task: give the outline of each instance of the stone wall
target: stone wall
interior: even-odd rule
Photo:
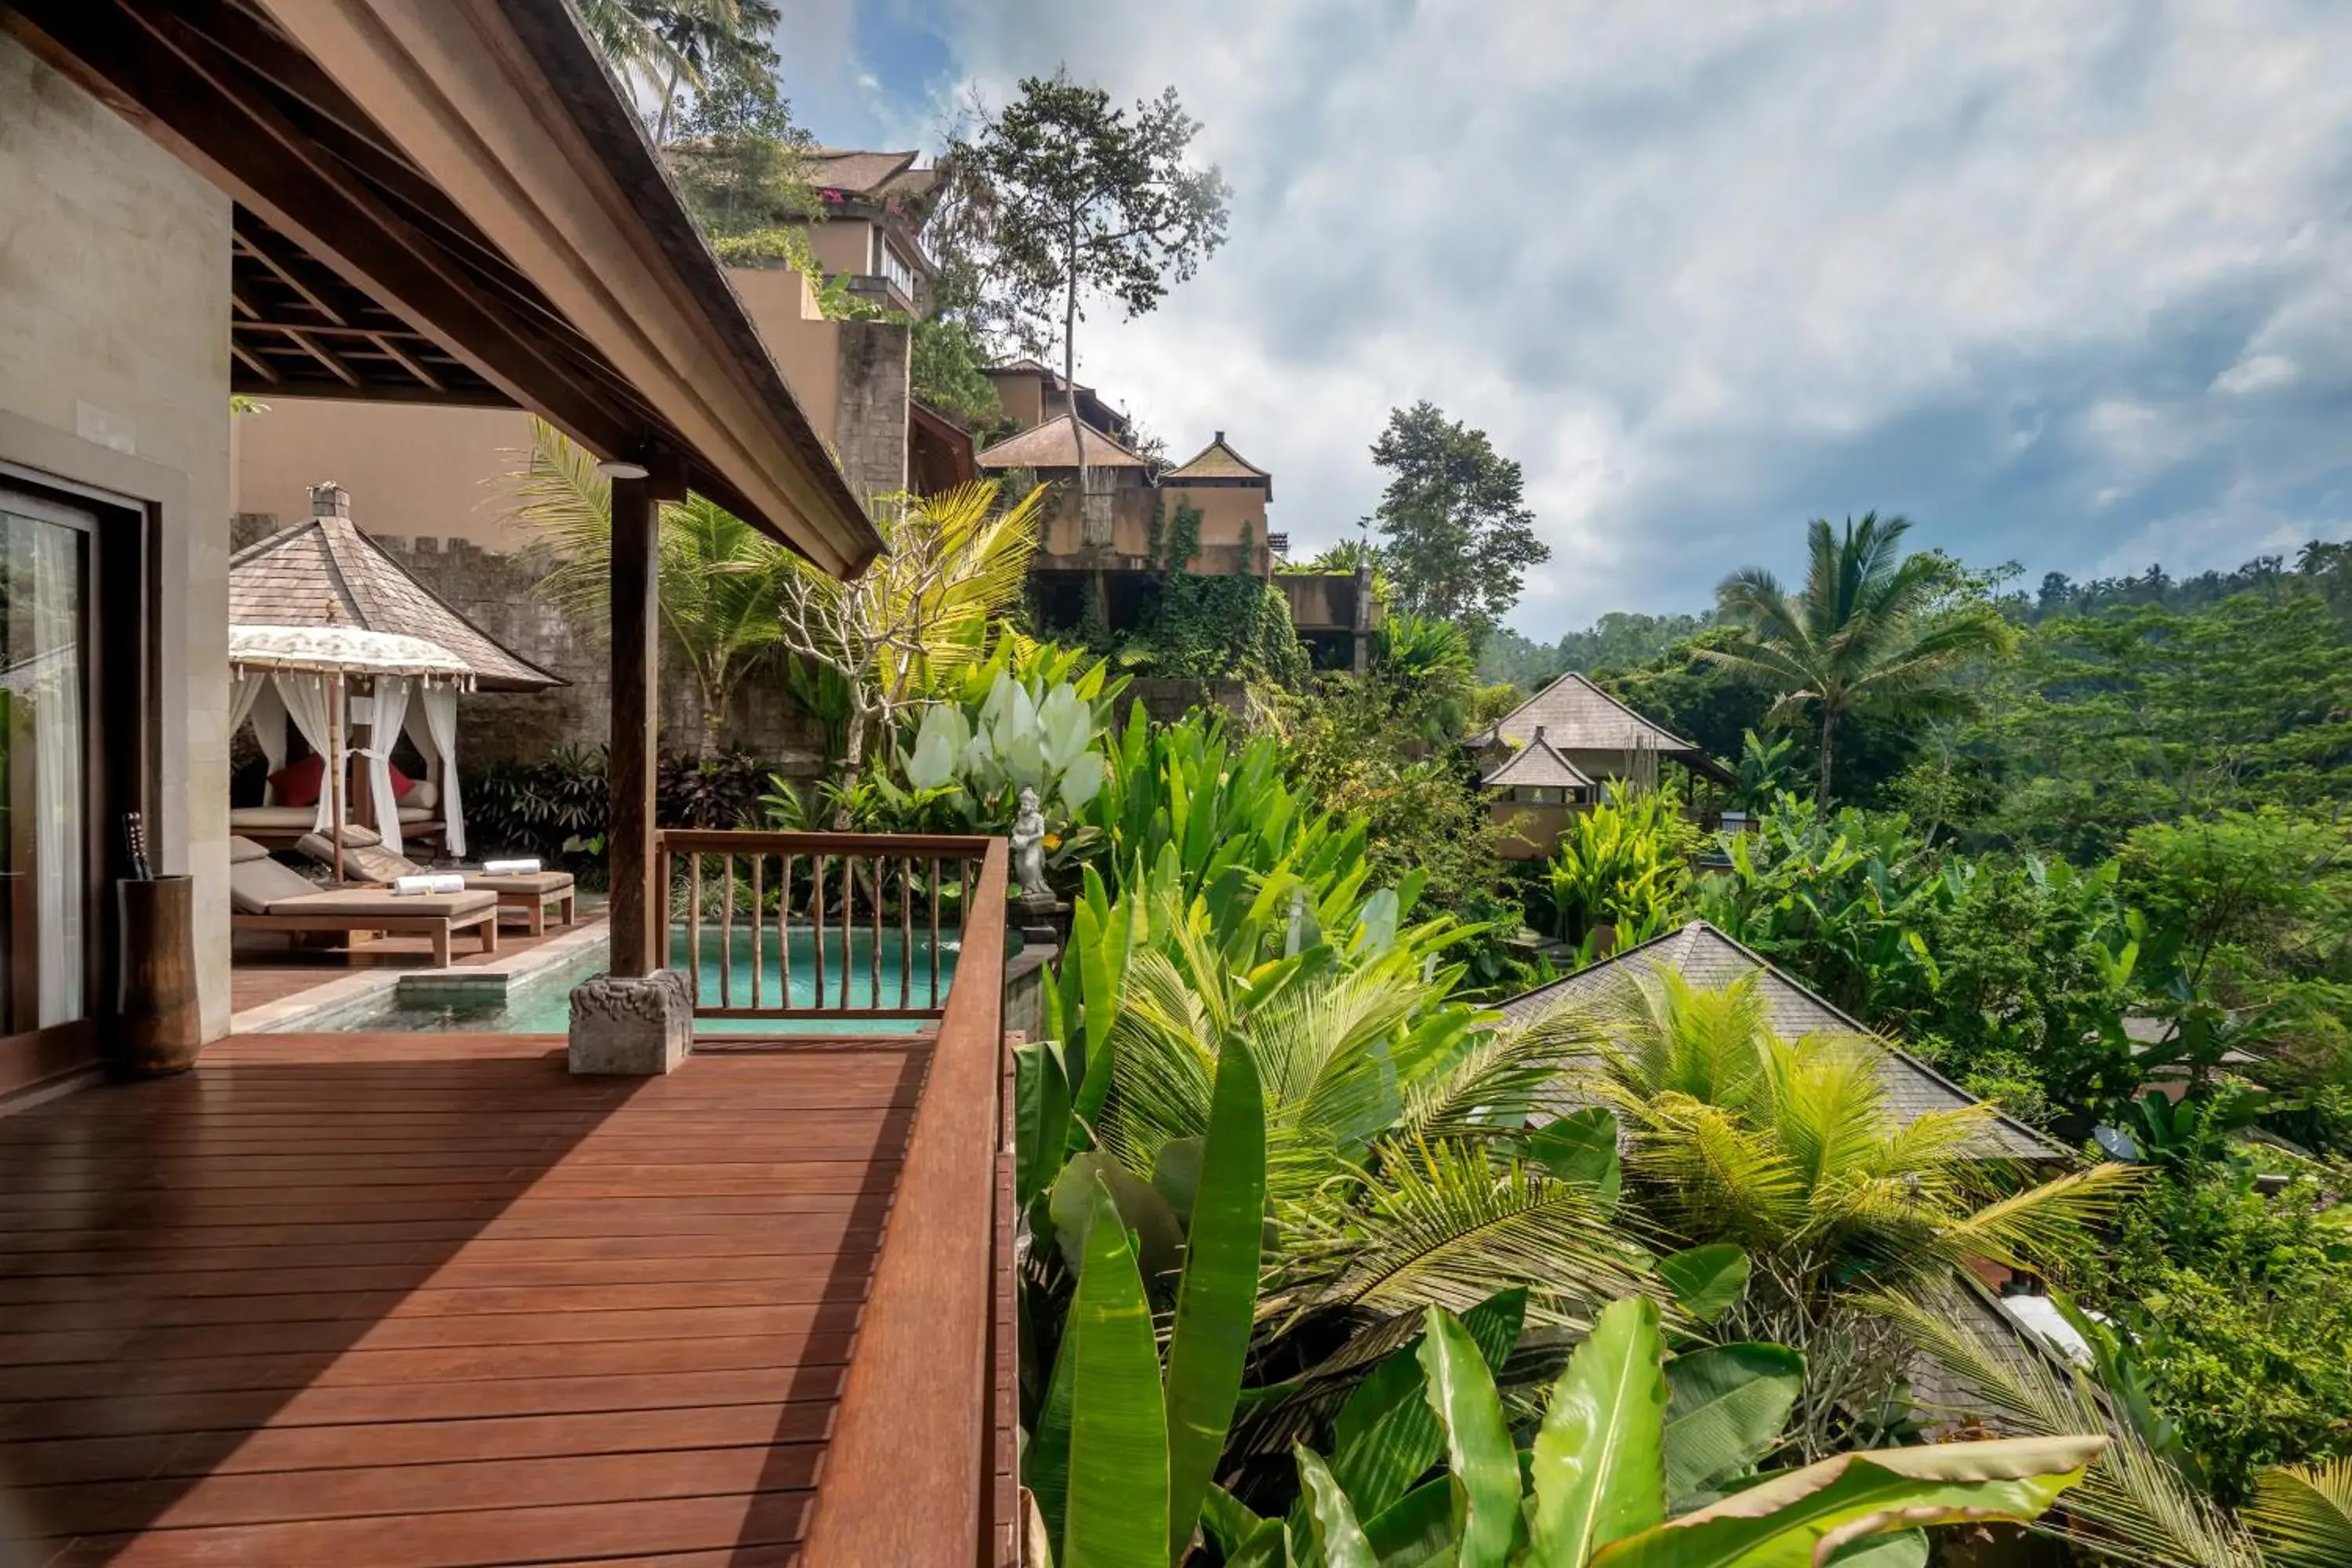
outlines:
[[[839,322],[835,426],[839,462],[856,494],[868,498],[904,491],[907,484],[908,402],[910,387],[910,330],[901,323],[850,321]]]
[[[540,757],[564,744],[593,745],[606,740],[610,722],[608,650],[601,629],[583,633],[539,591],[547,563],[535,554],[491,552],[462,540],[380,538],[376,541],[425,585],[521,658],[563,679],[568,685],[532,694],[477,693],[458,704],[460,766]],[[814,774],[822,764],[823,730],[791,700],[776,670],[763,669],[744,683],[720,731],[719,744],[782,763],[793,773]],[[704,730],[696,682],[674,649],[663,647],[662,748],[682,752],[699,749]]]

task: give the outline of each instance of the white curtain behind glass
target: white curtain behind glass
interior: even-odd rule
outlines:
[[[332,803],[329,787],[333,770],[342,765],[341,752],[329,733],[328,678],[314,673],[288,671],[277,675],[276,686],[287,711],[299,733],[321,759],[328,772],[322,774],[313,829],[323,834],[332,829]]]
[[[32,682],[34,852],[39,954],[37,1024],[44,1028],[84,1016],[87,805],[84,784],[83,685],[79,637],[81,611],[81,536],[72,530],[47,522],[10,520],[10,583],[31,586],[30,605],[10,605],[18,633],[31,634],[23,654],[38,662],[39,678]]]
[[[390,753],[403,728],[409,700],[409,683],[404,678],[382,676],[375,678],[373,713],[369,727],[368,772],[375,821],[384,847],[395,856],[403,853],[404,847],[396,800],[390,776]]]

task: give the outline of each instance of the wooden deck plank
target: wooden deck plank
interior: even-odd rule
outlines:
[[[550,1042],[513,1037],[343,1036],[243,1037],[209,1049],[200,1070],[180,1079],[87,1091],[0,1120],[0,1459],[35,1562],[449,1568],[571,1562],[693,1568],[788,1562],[806,1522],[931,1044],[917,1037],[696,1058],[672,1078],[638,1082],[571,1078]]]

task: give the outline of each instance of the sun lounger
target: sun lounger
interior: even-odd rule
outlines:
[[[379,931],[429,937],[435,963],[445,968],[451,963],[453,937],[460,931],[477,931],[484,953],[497,952],[499,900],[495,893],[472,890],[453,894],[403,896],[377,888],[320,889],[290,868],[275,861],[266,847],[248,838],[231,838],[230,888],[233,928],[297,933]]]
[[[577,890],[573,875],[563,871],[494,874],[478,868],[458,868],[468,891],[494,893],[501,911],[511,910],[523,914],[530,935],[544,934],[549,912],[553,910],[561,925],[568,927],[575,923]],[[430,869],[384,849],[373,830],[347,826],[344,836],[342,875],[365,883],[388,885],[400,877],[422,874]],[[297,840],[295,849],[322,865],[332,865],[333,847],[328,837],[313,834]]]

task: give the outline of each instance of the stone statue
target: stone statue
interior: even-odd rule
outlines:
[[[1054,903],[1054,895],[1046,882],[1044,863],[1044,841],[1047,828],[1034,788],[1023,787],[1018,797],[1018,810],[1009,838],[1016,879],[1024,902],[1046,906]]]

